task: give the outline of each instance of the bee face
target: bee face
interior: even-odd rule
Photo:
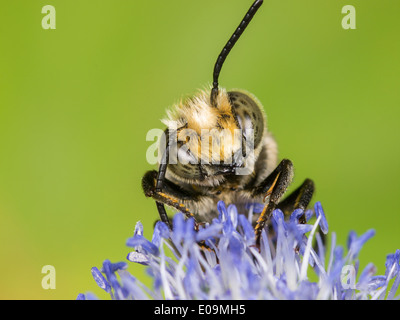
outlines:
[[[167,118],[162,121],[169,126],[170,132],[176,136],[176,144],[170,148],[169,155],[176,154],[178,160],[168,164],[168,168],[174,175],[175,179],[202,185],[218,185],[231,175],[238,175],[245,166],[254,163],[258,156],[262,147],[262,141],[266,134],[266,125],[265,116],[261,104],[251,94],[240,91],[232,91],[228,93],[224,90],[220,90],[217,100],[217,107],[212,106],[208,94],[203,92],[183,103],[176,105],[171,111],[167,112]]]

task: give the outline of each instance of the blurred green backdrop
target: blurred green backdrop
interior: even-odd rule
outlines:
[[[141,220],[145,227],[145,235],[149,236],[157,213],[154,202],[142,195],[140,180],[145,171],[153,167],[146,163],[145,152],[150,143],[145,140],[148,129],[164,127],[160,122],[166,107],[212,82],[212,69],[218,54],[253,0],[152,1],[104,0],[65,1],[8,0],[0,2],[0,105],[0,299],[75,299],[78,293],[91,291],[101,298],[108,297],[95,284],[89,271],[92,266],[100,267],[103,260],[122,261],[130,250],[125,245],[126,239],[132,235],[136,221]],[[378,267],[378,274],[383,274],[385,256],[400,247],[398,197],[400,193],[400,130],[399,126],[400,110],[400,2],[390,0],[303,0],[270,0],[265,3],[227,60],[221,74],[220,83],[227,88],[243,88],[255,94],[264,105],[270,128],[279,143],[281,157],[287,157],[294,162],[296,173],[293,186],[297,186],[307,177],[314,179],[317,189],[314,199],[322,202],[332,230],[337,232],[339,243],[345,245],[348,232],[353,229],[360,233],[374,227],[378,233],[364,248],[360,257],[362,267],[372,260]],[[344,30],[341,25],[343,5],[353,4],[357,11],[357,30]],[[56,30],[42,30],[42,7],[49,3],[56,8]],[[48,263],[56,268],[56,290],[43,290],[41,268]],[[130,265],[130,270],[148,284],[141,267]]]

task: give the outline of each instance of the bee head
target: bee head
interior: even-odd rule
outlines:
[[[169,143],[166,154],[169,154],[168,168],[176,178],[189,183],[197,183],[202,180],[205,184],[217,185],[225,180],[225,176],[238,174],[238,170],[247,165],[245,160],[247,145],[252,149],[251,156],[247,156],[249,162],[254,165],[261,139],[265,132],[264,127],[264,117],[259,104],[250,95],[240,92],[227,92],[219,87],[218,80],[221,69],[227,56],[262,4],[264,0],[255,0],[238,27],[226,44],[218,57],[214,67],[212,88],[197,95],[178,105],[167,113],[167,119],[163,120],[169,129],[169,137],[176,136],[176,144]],[[166,170],[165,166],[159,170],[159,181]]]
[[[181,102],[171,110],[167,112],[167,118],[162,121],[168,126],[170,139],[169,162],[168,167],[174,175],[187,181],[207,181],[207,179],[222,182],[227,175],[237,175],[240,169],[253,162],[258,153],[265,126],[263,113],[256,99],[245,93],[237,91],[228,92],[224,89],[220,89],[216,98],[218,103],[216,107],[212,106],[208,92],[204,91],[184,102]]]

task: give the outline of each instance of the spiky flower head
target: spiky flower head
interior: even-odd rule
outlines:
[[[263,207],[258,204],[250,204],[248,217],[238,213],[234,205],[226,206],[221,200],[218,204],[219,217],[196,232],[193,219],[186,219],[179,213],[174,216],[172,232],[162,221],[156,224],[151,241],[143,237],[143,226],[139,221],[136,225],[134,235],[127,240],[126,245],[135,249],[127,255],[127,260],[147,266],[147,273],[153,280],[153,288],[148,288],[126,270],[129,265],[125,262],[112,263],[108,260],[104,261],[102,269],[92,268],[93,277],[101,288],[110,294],[112,299],[191,299],[205,300],[228,299],[332,299],[336,300],[363,299],[399,299],[395,295],[400,282],[400,250],[387,256],[385,275],[375,275],[376,269],[373,264],[369,264],[360,272],[358,255],[365,242],[375,234],[374,230],[370,230],[358,237],[353,230],[348,236],[347,250],[336,244],[336,235],[332,232],[328,238],[329,248],[324,239],[328,233],[328,224],[321,204],[317,202],[312,210],[295,210],[287,220],[281,210],[274,210],[270,230],[264,230],[259,248],[255,245],[254,230],[251,222],[253,213],[257,213]],[[79,294],[78,299],[89,299],[95,297],[90,294]],[[305,213],[307,224],[299,223],[299,219]]]

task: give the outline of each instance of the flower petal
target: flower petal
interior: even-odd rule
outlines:
[[[320,202],[316,202],[314,207],[316,215],[317,218],[321,216],[321,219],[319,224],[322,232],[325,234],[329,233],[328,232],[328,223],[325,216],[322,206]]]
[[[127,260],[144,265],[148,265],[149,263],[149,259],[145,254],[137,252],[133,251],[135,252],[130,252],[127,256]]]
[[[97,267],[92,267],[91,271],[92,275],[98,286],[104,290],[108,293],[111,291],[111,287],[110,285],[102,274]]]

